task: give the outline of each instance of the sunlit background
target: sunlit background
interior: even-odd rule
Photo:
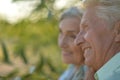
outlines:
[[[62,62],[61,59],[60,50],[57,44],[58,30],[58,26],[59,16],[63,10],[72,6],[79,6],[80,2],[80,0],[0,0],[0,80],[57,80],[58,78],[65,69],[67,65]]]

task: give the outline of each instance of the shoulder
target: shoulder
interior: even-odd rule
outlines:
[[[105,80],[120,80],[120,70],[119,72],[115,72],[107,79]]]
[[[72,80],[83,80],[84,79],[86,67],[84,66],[80,66],[79,70],[76,72]]]
[[[74,65],[70,64],[68,67],[63,73],[60,77],[59,80],[67,80],[67,79],[69,76],[72,71],[73,73]]]

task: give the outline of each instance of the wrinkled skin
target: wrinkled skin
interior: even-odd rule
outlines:
[[[115,24],[113,29],[110,28],[110,22],[104,19],[97,16],[96,13],[96,7],[94,6],[90,6],[92,7],[87,8],[85,12],[81,21],[80,27],[80,31],[75,40],[75,44],[77,45],[81,45],[83,52],[84,52],[85,62],[86,65],[93,68],[95,72],[96,71],[99,69],[110,59],[118,52],[120,51],[120,45],[118,45],[118,42],[120,42],[120,39],[118,31],[120,29],[120,25],[119,24],[120,22],[117,22]]]

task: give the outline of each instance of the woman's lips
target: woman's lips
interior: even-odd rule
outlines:
[[[71,52],[62,51],[62,55],[67,56],[71,55],[73,53]]]

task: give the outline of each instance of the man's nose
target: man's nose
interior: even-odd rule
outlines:
[[[83,34],[82,36],[80,32],[79,32],[78,36],[77,34],[75,41],[74,39],[74,44],[78,46],[84,42]]]

